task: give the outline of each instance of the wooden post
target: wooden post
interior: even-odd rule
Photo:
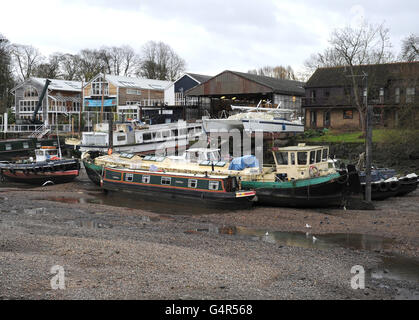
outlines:
[[[84,85],[82,80],[81,93],[81,98],[79,110],[79,125],[78,132],[80,139],[81,137],[81,125],[82,113],[83,105],[84,87],[83,89]]]
[[[372,106],[368,104],[368,76],[369,75],[365,74],[366,82],[365,90],[366,116],[366,172],[365,170],[366,178],[365,199],[367,202],[371,202],[371,177],[372,155]]]

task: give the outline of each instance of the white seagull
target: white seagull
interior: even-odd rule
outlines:
[[[312,227],[308,224],[306,224],[305,226],[306,228],[310,228]]]
[[[267,232],[266,231],[265,236],[268,236],[270,234]]]
[[[318,239],[314,236],[311,238],[313,239],[313,243]]]

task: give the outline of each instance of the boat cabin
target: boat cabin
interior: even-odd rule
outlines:
[[[41,149],[37,149],[35,150],[36,162],[43,162],[51,160],[57,160],[59,159],[58,150],[54,147],[41,147]]]
[[[329,162],[328,164],[329,151],[329,147],[319,146],[307,146],[304,144],[298,144],[298,146],[280,147],[272,148],[272,151],[276,166],[276,180],[283,181],[311,178],[313,177],[325,175],[330,173]]]

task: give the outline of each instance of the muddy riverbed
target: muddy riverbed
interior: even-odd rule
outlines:
[[[174,204],[160,201],[150,201],[112,194],[103,194],[100,189],[91,183],[84,173],[72,183],[42,187],[25,187],[14,184],[0,184],[0,299],[419,299],[419,190],[404,197],[375,202],[376,210],[366,211],[331,209],[315,209],[309,210],[255,206],[251,209],[237,211],[206,209],[199,206]],[[365,289],[352,289],[351,284],[353,266],[362,266],[365,271]],[[51,280],[57,273],[51,273],[52,266],[59,266],[64,273],[65,289],[52,289]]]

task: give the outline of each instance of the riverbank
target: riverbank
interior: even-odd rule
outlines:
[[[393,198],[376,204],[377,211],[356,211],[332,209],[314,209],[310,210],[264,207],[235,211],[207,209],[160,203],[153,203],[112,195],[104,196],[98,188],[90,183],[84,173],[76,181],[67,184],[25,189],[4,185],[0,187],[0,299],[376,299],[419,298],[417,274],[414,270],[419,256],[419,191],[402,198]],[[366,287],[363,291],[351,289],[351,267],[361,264],[367,272]],[[52,290],[50,268],[55,265],[63,266],[65,273],[66,290]],[[395,256],[402,255],[401,273],[385,262]],[[347,239],[338,239],[345,234]]]

